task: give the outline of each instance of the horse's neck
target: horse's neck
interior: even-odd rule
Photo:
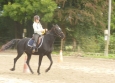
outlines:
[[[49,41],[52,45],[53,44],[56,38],[55,37],[55,36],[49,34]]]
[[[46,34],[45,38],[47,42],[51,45],[53,44],[56,38],[53,33],[49,32],[50,33]]]

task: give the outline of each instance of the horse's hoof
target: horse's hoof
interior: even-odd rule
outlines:
[[[34,72],[30,72],[33,74],[34,74]]]
[[[9,70],[13,71],[16,69],[13,68]]]
[[[37,74],[40,75],[40,73]]]
[[[48,72],[49,70],[50,69],[46,69],[45,72]]]

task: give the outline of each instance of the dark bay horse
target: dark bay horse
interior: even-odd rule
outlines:
[[[32,53],[32,49],[27,45],[27,44],[30,39],[31,38],[18,39],[14,39],[7,43],[8,44],[3,45],[1,49],[0,50],[1,51],[5,50],[11,47],[17,42],[18,42],[17,47],[17,55],[15,59],[14,57],[14,64],[12,69],[9,70],[13,71],[15,70],[15,66],[17,61],[22,55],[24,52],[27,54],[27,58],[28,57],[26,62],[32,74],[34,73],[29,64],[31,57],[32,54],[35,55],[39,55],[39,63],[37,71],[38,74],[40,74],[40,68],[43,56],[46,55],[50,61],[50,65],[49,66],[46,70],[47,73],[49,71],[51,67],[53,62],[52,59],[51,55],[53,48],[52,49],[53,45],[54,41],[55,41],[56,37],[60,37],[62,40],[65,36],[61,29],[58,25],[52,25],[54,26],[50,29],[52,30],[49,30],[46,34],[45,36],[44,34],[44,38],[43,43],[39,49],[38,48],[38,52]]]

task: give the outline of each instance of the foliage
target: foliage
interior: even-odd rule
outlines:
[[[115,30],[115,0],[112,0],[112,9],[111,22],[111,34],[113,34]]]
[[[13,22],[14,24],[13,20],[12,20],[7,17],[0,17],[0,47],[2,45],[13,38],[14,38],[14,33],[15,35],[14,30],[13,25],[14,27]]]
[[[110,40],[109,51],[111,53],[115,53],[115,32],[114,34],[110,36]]]
[[[81,37],[79,44],[77,44],[81,47],[82,51],[87,52],[101,52],[105,50],[103,50],[104,48],[104,40],[103,42],[104,38],[102,39],[98,37],[99,38],[93,37],[95,36],[91,37],[92,36],[88,37],[89,36],[82,38]]]
[[[93,52],[96,48],[98,49],[95,51],[99,51],[102,48],[104,49],[104,41],[102,42],[98,42],[96,41],[101,41],[100,38],[101,37],[103,37],[104,31],[106,29],[108,16],[107,17],[108,13],[108,0],[102,1],[104,0],[55,0],[58,5],[60,8],[57,9],[54,16],[54,21],[59,23],[64,26],[65,26],[64,28],[66,32],[66,36],[68,37],[75,38],[77,42],[84,51],[88,51],[89,50],[90,52],[90,48]],[[102,39],[104,40],[104,38]],[[101,47],[102,45],[103,47]],[[101,46],[100,45],[101,43]]]
[[[17,21],[23,24],[26,22],[28,27],[27,28],[28,33],[33,33],[31,27],[32,23],[32,19],[34,15],[38,14],[45,23],[52,22],[49,24],[55,23],[59,24],[59,25],[64,31],[66,35],[66,38],[71,38],[70,42],[73,44],[71,40],[76,39],[77,45],[79,45],[82,50],[85,51],[92,51],[92,52],[96,51],[101,52],[99,51],[104,51],[104,31],[107,27],[108,11],[108,0],[0,0],[0,10],[3,10],[3,15],[6,17],[0,17],[0,32],[4,38],[4,36],[11,36],[7,34],[14,34],[14,27],[17,27],[17,30],[18,32],[22,34],[22,31],[20,32],[19,31],[20,26],[19,28],[12,20]],[[111,45],[109,47],[110,51],[111,49],[114,50],[115,34],[115,12],[114,14],[115,8],[115,0],[112,0],[112,8],[111,27],[111,37],[110,43]],[[12,35],[11,35],[12,37],[14,36]],[[58,5],[58,9],[57,7]]]
[[[0,17],[0,37],[13,37],[14,33],[13,34],[14,31],[12,27],[15,25],[12,25],[13,21],[14,20],[12,20],[7,17]],[[10,34],[10,35],[9,36],[9,34]]]
[[[56,10],[58,11],[56,12],[55,13],[55,19],[58,19],[61,24],[63,23],[67,28],[66,27],[66,31],[71,35],[69,36],[72,36],[76,38],[77,34],[80,32],[82,32],[78,35],[80,35],[84,33],[84,35],[88,35],[90,34],[91,36],[96,34],[96,35],[101,33],[102,34],[104,29],[106,28],[107,22],[107,9],[108,4],[107,0],[106,1],[98,0],[92,0],[94,1],[90,0],[56,0],[57,3],[60,8]]]
[[[40,21],[46,23],[51,21],[52,19],[53,13],[56,8],[57,8],[57,4],[52,0],[1,0],[0,3],[1,1],[0,5],[3,12],[4,13],[0,13],[0,15],[1,15],[7,18],[7,16],[10,20],[13,19],[14,21],[14,23],[11,23],[14,25],[11,30],[14,29],[15,31],[15,38],[22,38],[23,28],[26,28],[27,30],[27,36],[28,34],[30,38],[33,33],[32,25],[33,21],[32,23],[33,19],[33,16],[37,14],[38,15],[40,16],[42,21]],[[5,25],[8,27],[8,24]]]
[[[37,14],[41,16],[42,16],[42,20],[46,22],[50,22],[52,20],[53,12],[57,7],[56,3],[52,0],[15,0],[15,1],[14,3],[8,2],[8,4],[6,5],[4,5],[3,11],[4,9],[3,15],[5,16],[9,16],[16,21],[22,22],[33,18],[34,15]]]

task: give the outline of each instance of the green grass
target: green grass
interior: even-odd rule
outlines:
[[[110,59],[115,59],[115,54],[109,54],[108,56],[104,56],[104,53],[98,53],[101,55],[97,55],[97,53],[93,53],[90,55],[86,53],[82,54],[83,57],[95,58],[99,58]],[[63,56],[77,56],[79,54],[76,52],[63,51]],[[52,55],[53,54],[59,55],[60,53],[60,51],[53,51]]]
[[[100,58],[111,59],[115,59],[115,54],[109,54],[108,56],[100,55],[99,56],[95,55],[84,55],[84,57],[96,58]]]

